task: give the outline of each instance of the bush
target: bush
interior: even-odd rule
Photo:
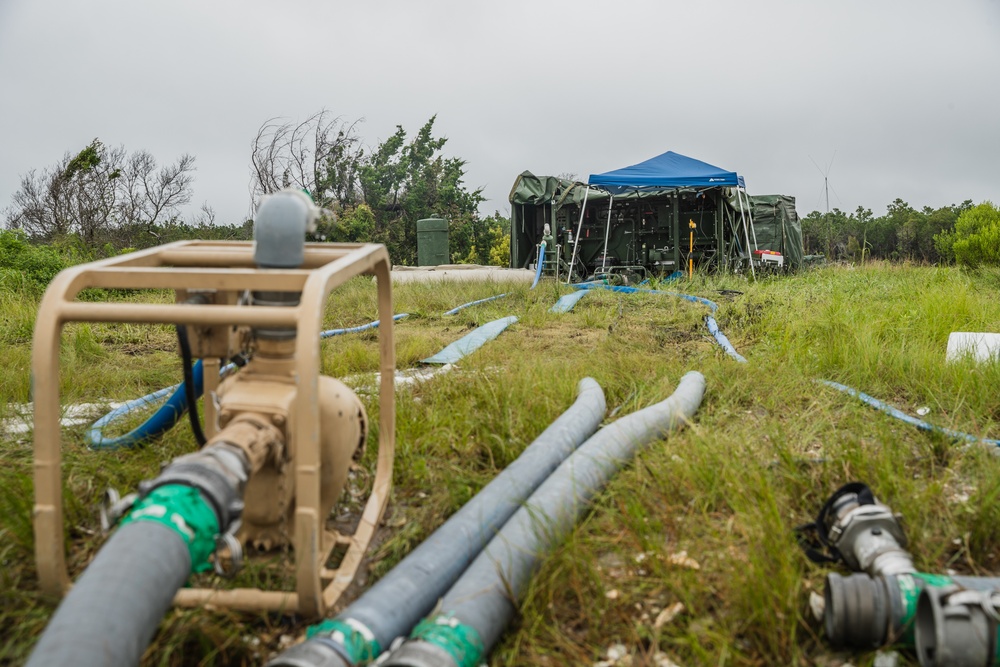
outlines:
[[[962,213],[957,220],[951,245],[956,261],[960,264],[971,267],[983,265],[1000,266],[1000,210],[992,203],[987,201]]]
[[[43,291],[50,281],[63,269],[70,266],[72,262],[52,247],[34,245],[30,244],[22,233],[16,231],[0,230],[0,273],[5,275],[4,284],[8,286],[14,285],[31,290]]]

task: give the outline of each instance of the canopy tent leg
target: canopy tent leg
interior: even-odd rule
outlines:
[[[679,270],[680,264],[680,218],[679,214],[680,202],[680,191],[674,190],[674,200],[672,220],[673,267],[674,272]]]
[[[602,263],[601,272],[606,274],[606,257],[608,242],[610,234],[610,225],[614,198],[611,194],[609,201],[609,206],[607,218],[603,252],[602,257]]]
[[[567,286],[572,282],[572,272],[575,266],[575,262],[577,255],[578,248],[587,200],[589,195],[589,185],[586,190],[583,202],[581,206],[576,236],[574,240],[574,244],[570,267],[567,278]],[[582,277],[586,279],[587,275]]]
[[[728,264],[726,252],[725,233],[725,229],[723,217],[723,211],[722,196],[717,197],[717,204],[716,227],[718,254],[721,272],[724,273],[728,271]]]
[[[750,249],[750,243],[749,232],[747,228],[747,220],[744,211],[742,198],[740,194],[741,190],[737,186],[737,196],[740,212],[741,222],[742,220],[744,234],[747,246],[747,250],[748,260],[751,271],[752,278],[755,280],[755,272],[753,264],[753,255]]]
[[[753,216],[752,209],[749,199],[749,195],[744,190],[743,195],[746,201],[747,211],[750,227],[751,232],[753,235],[754,249],[758,249],[756,236],[755,232]]]

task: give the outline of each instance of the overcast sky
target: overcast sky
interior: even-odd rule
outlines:
[[[517,173],[574,174],[579,178],[633,164],[670,149],[744,175],[750,194],[793,194],[800,214],[824,209],[823,180],[829,174],[830,205],[851,212],[860,204],[880,215],[896,196],[917,207],[1000,200],[1000,0],[761,0],[572,2],[445,0],[272,1],[254,0],[0,0],[0,210],[9,205],[22,173],[52,164],[98,137],[107,144],[149,150],[162,164],[189,152],[198,159],[193,208],[207,201],[223,223],[240,222],[249,211],[249,146],[260,124],[275,116],[298,121],[321,109],[360,123],[360,134],[369,146],[390,136],[398,123],[412,134],[436,113],[436,135],[449,137],[444,153],[468,160],[466,183],[489,198],[482,212],[509,211],[507,195]]]

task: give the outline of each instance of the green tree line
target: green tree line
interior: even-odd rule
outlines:
[[[828,258],[855,261],[868,259],[905,260],[932,264],[957,262],[964,265],[1000,264],[1000,210],[989,201],[975,206],[970,200],[936,209],[926,206],[918,210],[898,198],[889,204],[884,215],[875,217],[870,209],[858,207],[854,213],[848,214],[836,208],[828,213],[814,211],[802,219],[803,240],[806,253],[825,254]]]

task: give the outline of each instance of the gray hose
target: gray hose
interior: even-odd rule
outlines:
[[[673,395],[661,402],[620,419],[594,435],[555,471],[504,526],[440,602],[439,611],[416,627],[408,640],[379,664],[388,667],[428,667],[477,665],[492,649],[515,612],[515,607],[544,555],[567,536],[595,496],[640,448],[654,441],[692,417],[700,405],[705,390],[705,379],[699,372],[688,372],[682,379]]]
[[[419,619],[431,611],[438,599],[476,557],[486,544],[553,470],[597,429],[605,414],[606,404],[602,389],[592,378],[584,378],[578,385],[578,398],[571,407],[551,424],[520,456],[391,571],[336,618],[316,626],[312,639],[289,649],[268,663],[268,667],[330,667],[363,664],[374,658],[396,638],[406,635]]]
[[[178,590],[192,572],[206,570],[218,536],[240,521],[243,493],[251,466],[243,450],[220,439],[199,451],[176,458],[155,479],[142,482],[132,508],[61,603],[34,650],[28,664],[34,667],[53,665],[96,666],[111,665],[136,665]]]
[[[47,667],[55,665],[72,665],[76,667],[93,667],[137,665],[178,589],[184,584],[191,571],[190,555],[184,540],[175,532],[158,523],[139,521],[123,526],[113,534],[80,578],[54,615],[28,661],[28,667]]]

